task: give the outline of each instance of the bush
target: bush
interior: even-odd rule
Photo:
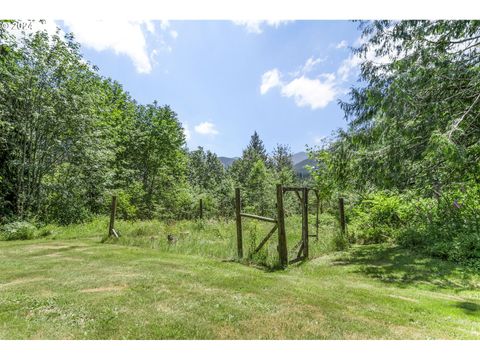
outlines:
[[[49,236],[54,234],[54,228],[56,228],[52,225],[47,225],[38,229],[37,234],[36,236],[40,237],[44,237]]]
[[[28,222],[24,221],[19,221],[4,225],[1,229],[1,236],[2,240],[24,240],[33,239],[35,236],[36,227],[32,224]]]
[[[398,230],[404,222],[405,215],[405,208],[401,197],[397,194],[386,192],[376,192],[369,195],[361,201],[358,205],[354,206],[351,216],[351,223],[349,227],[350,238],[357,243],[365,244],[386,242],[392,240],[395,236]]]
[[[407,221],[406,225],[398,235],[398,242],[404,246],[418,248],[431,255],[458,262],[468,262],[473,259],[480,259],[480,186],[475,184],[455,186],[445,189],[438,200],[432,199],[421,199],[412,201],[408,209]]]

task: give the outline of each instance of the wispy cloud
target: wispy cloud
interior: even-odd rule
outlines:
[[[289,23],[292,20],[236,20],[232,22],[237,25],[245,27],[248,33],[262,34],[264,28],[268,26],[272,27],[277,28],[282,25]]]
[[[214,123],[207,121],[199,124],[194,127],[195,132],[201,135],[205,135],[214,136],[218,134],[219,134],[219,132],[216,128]]]
[[[348,46],[348,42],[345,40],[343,40],[339,42],[335,47],[337,49],[342,49],[347,47]]]
[[[318,58],[310,57],[306,62],[302,68],[302,72],[304,73],[308,73],[312,71],[317,65],[326,60],[322,58]]]

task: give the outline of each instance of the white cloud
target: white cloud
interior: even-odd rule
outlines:
[[[340,49],[345,48],[349,45],[348,44],[346,40],[342,40],[342,41],[338,43],[335,47],[337,48],[335,49]]]
[[[296,104],[301,107],[308,106],[312,109],[318,109],[326,107],[340,92],[337,83],[335,74],[329,73],[320,74],[315,78],[310,78],[303,74],[288,82],[282,81],[280,71],[276,68],[266,72],[262,75],[262,79],[260,89],[262,95],[266,94],[271,88],[279,87],[281,95],[285,97],[293,98]],[[307,64],[311,64],[315,62],[309,58],[310,61],[307,60]]]
[[[161,20],[160,26],[162,30],[167,30],[170,26],[170,22],[167,20]]]
[[[273,88],[278,87],[281,95],[288,98],[293,98],[297,106],[304,107],[310,107],[312,110],[324,108],[338,97],[349,92],[345,86],[353,77],[358,75],[361,64],[367,60],[379,65],[386,64],[394,60],[387,56],[376,56],[375,48],[371,48],[364,54],[352,54],[342,60],[336,71],[329,73],[319,73],[318,65],[327,59],[309,57],[304,64],[298,67],[296,71],[288,73],[288,76],[284,76],[277,68],[268,71],[263,74],[261,80],[260,91],[263,96],[265,94]],[[349,45],[345,40],[336,45],[336,48],[343,48]],[[360,38],[355,41],[356,46],[359,46],[361,42],[365,42],[365,39]]]
[[[268,92],[270,89],[275,87],[281,85],[280,78],[280,74],[278,70],[279,69],[272,69],[272,70],[265,72],[262,76],[262,82],[260,87],[260,91],[262,95]]]
[[[319,145],[320,144],[326,139],[326,136],[315,136],[313,140],[315,144]]]
[[[153,22],[149,20],[148,20],[144,22],[146,23],[145,24],[147,31],[148,31],[153,34],[155,33],[155,26]]]
[[[303,76],[295,79],[282,87],[281,92],[282,96],[294,98],[296,104],[301,107],[308,106],[313,110],[326,107],[330,102],[334,100],[338,92],[335,82],[335,76],[332,74],[324,74],[321,79],[317,78],[313,79]]]
[[[103,21],[83,20],[67,21],[63,22],[74,34],[76,38],[82,45],[92,48],[97,51],[111,50],[118,54],[127,55],[132,61],[138,73],[150,73],[152,69],[152,65],[147,50],[146,39],[142,27],[143,24],[149,32],[154,31],[154,25],[150,22],[146,22],[113,20]]]
[[[214,123],[206,121],[199,124],[194,127],[195,132],[202,135],[207,135],[214,136],[218,134],[219,134],[219,132],[216,128]]]
[[[270,26],[276,28],[280,26],[288,23],[292,21],[288,20],[236,20],[235,19],[234,24],[245,27],[247,31],[247,32],[252,33],[259,34],[263,32],[263,27],[266,26]]]
[[[156,58],[161,50],[168,52],[172,51],[171,46],[167,43],[165,38],[162,33],[157,32],[158,22],[156,27],[154,21],[136,21],[114,20],[99,21],[91,20],[66,20],[64,23],[68,30],[74,33],[76,40],[86,47],[90,47],[97,51],[101,51],[110,50],[119,55],[125,55],[129,57],[133,63],[137,72],[146,74],[152,71],[153,65],[157,63]],[[178,32],[172,29],[168,21],[161,21],[159,28],[174,39],[178,36]],[[147,44],[147,36],[149,36],[149,40]]]

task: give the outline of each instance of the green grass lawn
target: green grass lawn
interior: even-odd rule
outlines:
[[[0,242],[0,338],[5,339],[480,339],[480,276],[452,264],[419,256],[389,245],[358,246],[344,252],[317,252],[311,261],[280,271],[268,271],[229,261],[233,255],[227,245],[231,241],[229,224],[209,224],[187,234],[171,247],[160,246],[161,240],[148,242],[150,231],[155,232],[155,223],[139,223],[124,229],[125,237],[133,243],[136,236],[142,246],[127,246],[123,243],[101,243],[106,224],[103,218],[95,223],[53,230],[53,234],[40,239]],[[202,240],[209,250],[201,254],[200,236],[210,237]],[[229,237],[218,247],[209,244]],[[198,239],[188,246],[189,238]]]

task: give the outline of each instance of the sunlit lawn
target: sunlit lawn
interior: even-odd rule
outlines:
[[[210,223],[209,229],[193,227],[178,239],[176,245],[155,247],[102,243],[104,222],[55,230],[52,235],[37,240],[0,242],[0,338],[5,339],[385,339],[480,339],[480,279],[478,275],[448,263],[421,257],[395,247],[384,245],[355,247],[348,251],[325,254],[317,253],[312,261],[280,271],[270,271],[225,260],[231,260],[235,252],[226,256],[220,251],[210,255],[188,250],[189,236],[205,237],[204,242],[218,241],[212,228],[220,225],[217,231],[229,235],[230,225]],[[136,229],[155,225],[136,223]],[[139,238],[149,236],[137,229]],[[130,228],[129,241],[136,238]]]

